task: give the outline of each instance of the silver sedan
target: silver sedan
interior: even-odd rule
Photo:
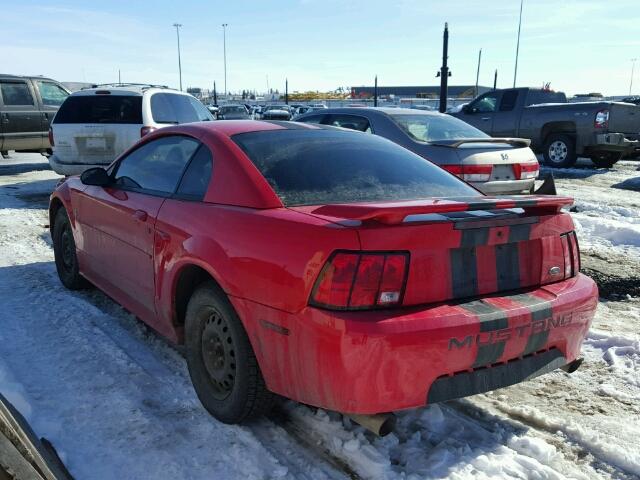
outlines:
[[[511,194],[531,191],[539,171],[539,165],[535,155],[529,147],[530,141],[525,139],[509,138],[493,138],[472,126],[454,117],[436,112],[399,108],[333,108],[313,112],[296,117],[296,121],[323,124],[363,131],[382,136],[408,149],[466,181],[486,194]]]

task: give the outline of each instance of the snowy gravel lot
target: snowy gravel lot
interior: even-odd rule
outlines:
[[[583,252],[583,266],[601,284],[602,300],[591,332],[584,345],[585,365],[572,376],[559,371],[518,386],[399,414],[397,431],[380,440],[337,414],[316,410],[287,401],[269,417],[246,426],[226,426],[211,418],[200,405],[191,386],[182,354],[97,290],[72,293],[61,287],[55,272],[46,208],[49,194],[58,179],[40,155],[18,154],[0,163],[0,391],[28,418],[37,434],[50,440],[76,479],[153,478],[332,479],[345,478],[408,479],[431,478],[631,479],[640,477],[640,162],[621,162],[609,170],[594,170],[588,162],[556,173],[559,193],[576,197],[574,216]]]

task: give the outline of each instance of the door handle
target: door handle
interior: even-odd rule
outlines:
[[[3,113],[5,114],[2,114],[2,123],[7,124],[9,123],[9,117],[7,113]]]
[[[482,117],[481,120],[486,121],[491,120],[491,117]]]
[[[137,210],[133,213],[133,217],[137,220],[143,222],[147,221],[148,213],[142,210]]]

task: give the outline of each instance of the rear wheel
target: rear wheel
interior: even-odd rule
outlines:
[[[79,266],[77,256],[75,243],[71,226],[67,213],[64,208],[60,208],[56,213],[54,226],[52,234],[55,263],[57,272],[60,279],[64,286],[72,290],[76,290],[88,287],[90,285],[79,272]]]
[[[203,406],[215,417],[225,423],[237,423],[264,414],[272,407],[275,396],[267,389],[256,358],[246,333],[238,316],[224,293],[212,282],[206,282],[193,293],[187,308],[185,323],[185,331],[186,355],[190,376],[196,392]]]
[[[551,134],[546,139],[543,151],[544,160],[547,165],[558,168],[567,168],[572,166],[576,163],[577,157],[575,150],[575,143],[574,139],[567,135],[563,134]]]
[[[594,164],[597,168],[610,168],[622,158],[622,154],[615,152],[604,152],[593,156],[592,155],[591,159]]]

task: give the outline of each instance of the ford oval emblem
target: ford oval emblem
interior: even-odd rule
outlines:
[[[549,269],[549,274],[553,276],[560,274],[561,270],[562,269],[558,266],[554,266]]]

